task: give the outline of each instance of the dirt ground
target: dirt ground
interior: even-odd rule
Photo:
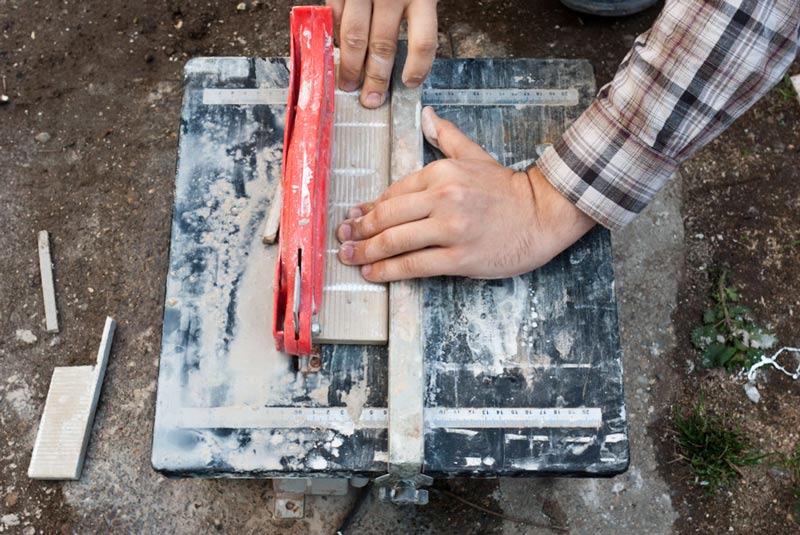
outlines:
[[[117,318],[119,325],[97,418],[109,410],[104,399],[115,399],[113,424],[96,431],[92,443],[129,444],[130,472],[149,470],[150,427],[124,425],[133,421],[150,421],[154,403],[180,109],[182,69],[187,58],[204,55],[287,55],[289,1],[246,1],[244,11],[237,10],[238,1],[38,1],[0,0],[0,87],[11,101],[0,105],[0,269],[0,445],[0,532],[25,533],[136,532],[127,515],[138,504],[121,504],[96,520],[65,500],[65,485],[29,481],[26,474],[30,451],[53,366],[91,363],[106,314]],[[800,526],[790,514],[789,480],[765,466],[746,470],[746,479],[711,498],[691,483],[687,468],[669,461],[676,456],[668,433],[674,406],[692,404],[702,392],[710,409],[733,419],[766,450],[790,451],[800,440],[800,383],[770,372],[759,386],[763,400],[758,406],[746,399],[740,383],[721,373],[689,368],[699,357],[689,344],[689,330],[698,324],[711,287],[710,273],[724,265],[761,322],[773,327],[783,345],[800,345],[800,170],[800,104],[773,91],[735,126],[683,167],[686,263],[674,323],[679,348],[663,358],[681,382],[662,381],[654,386],[660,422],[649,431],[661,447],[661,469],[672,488],[672,501],[681,516],[673,528],[679,533],[799,533]],[[440,2],[441,55],[589,58],[595,66],[599,85],[609,80],[637,33],[646,30],[659,8],[621,20],[596,19],[571,13],[554,0],[459,2],[448,0]],[[50,230],[62,330],[57,336],[45,333],[35,241],[38,229]],[[463,533],[488,533],[498,525],[493,519],[450,503],[440,509],[436,525]],[[483,483],[455,489],[492,508],[491,486]],[[226,518],[187,502],[186,509],[209,515],[208,526],[226,532]],[[114,474],[111,488],[124,488],[129,474]],[[548,505],[554,517],[559,518],[558,504]],[[220,482],[210,482],[210,488],[224,493]]]
[[[676,402],[687,408],[703,398],[709,411],[724,417],[752,437],[755,444],[764,453],[776,452],[791,453],[800,443],[800,383],[774,371],[765,373],[757,384],[763,400],[756,405],[747,399],[740,380],[734,380],[725,371],[690,368],[699,359],[689,342],[689,331],[701,324],[702,310],[710,304],[710,295],[721,269],[728,269],[733,284],[740,289],[759,324],[769,327],[778,336],[778,347],[800,345],[800,153],[800,106],[795,96],[786,97],[776,88],[721,136],[682,167],[685,195],[683,205],[686,240],[686,267],[677,310],[672,319],[681,342],[670,358],[674,372],[682,378],[679,391],[662,393],[670,403],[661,409],[662,423],[651,431],[661,440],[663,458],[677,457],[668,431]],[[744,470],[745,477],[728,490],[710,497],[687,483],[692,477],[685,465],[665,463],[662,467],[679,498],[673,502],[682,516],[678,526],[680,533],[718,533],[725,529],[741,533],[800,534],[800,523],[789,488],[793,485],[784,471],[770,466],[769,458],[759,467]],[[798,365],[790,356],[781,362],[792,370]],[[789,72],[800,73],[797,61]]]

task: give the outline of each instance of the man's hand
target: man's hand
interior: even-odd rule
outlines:
[[[339,85],[342,90],[355,91],[361,83],[363,74],[363,84],[360,101],[365,107],[372,108],[380,106],[386,99],[397,46],[399,27],[403,18],[407,18],[409,49],[402,76],[403,82],[409,87],[416,87],[422,83],[430,71],[438,43],[436,0],[325,0],[333,11],[334,25],[338,30],[340,52]]]
[[[378,282],[442,275],[458,275],[476,278],[496,278],[514,276],[534,269],[546,263],[588,231],[595,223],[557,191],[535,167],[527,172],[516,172],[501,165],[450,122],[438,117],[431,107],[423,109],[422,124],[426,138],[446,155],[447,159],[437,161],[393,184],[376,201],[353,207],[336,233],[342,243],[337,254],[344,264],[361,265],[362,276],[369,281]]]

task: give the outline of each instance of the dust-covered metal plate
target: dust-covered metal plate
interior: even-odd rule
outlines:
[[[270,335],[272,282],[275,248],[261,243],[262,228],[280,173],[285,106],[276,95],[288,85],[287,63],[283,58],[198,58],[187,63],[152,456],[154,468],[173,476],[256,477],[381,475],[387,471],[386,395],[387,355],[385,346],[322,345],[322,371],[305,376],[295,372],[289,358],[276,352]],[[490,281],[440,278],[424,282],[425,386],[425,472],[433,476],[564,475],[614,475],[628,465],[628,442],[609,233],[599,227],[549,264],[533,273],[511,279]],[[538,146],[553,142],[590,102],[595,90],[591,67],[584,61],[504,59],[437,59],[422,96],[433,90],[522,89],[526,91],[501,91],[502,102],[462,97],[437,109],[506,165],[521,170],[535,162]],[[571,96],[546,103],[540,97],[565,91]],[[508,98],[539,98],[534,105],[509,103]],[[426,145],[426,163],[440,156]]]

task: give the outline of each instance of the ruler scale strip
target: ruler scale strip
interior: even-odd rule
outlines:
[[[438,106],[455,105],[484,106],[576,106],[579,102],[579,92],[575,88],[562,89],[442,89],[428,88],[423,91],[423,100],[426,105]]]
[[[204,105],[281,105],[285,106],[288,98],[288,89],[286,88],[233,89],[221,88],[208,88],[203,90],[202,95]]]
[[[513,88],[481,89],[456,89],[424,88],[422,99],[426,105],[440,106],[457,105],[486,106],[578,106],[580,95],[576,88],[560,89],[521,89]],[[203,90],[203,105],[285,105],[288,91],[284,88],[235,89],[207,88]],[[345,122],[341,126],[380,127],[386,123],[379,121],[363,124],[359,121],[353,124]],[[348,96],[352,94],[337,90],[336,96]]]
[[[231,407],[193,409],[189,408],[182,409],[177,420],[180,428],[191,429],[230,427],[257,429],[282,429],[323,428],[350,431],[357,429],[386,429],[389,422],[389,410],[382,407],[365,407],[355,416],[349,407],[334,407],[302,408],[296,407]],[[546,428],[563,429],[599,428],[603,425],[601,408],[593,407],[567,408],[546,408],[528,407],[508,408],[486,407],[465,408],[459,407],[427,407],[424,411],[424,429],[456,428],[475,429],[531,429]]]

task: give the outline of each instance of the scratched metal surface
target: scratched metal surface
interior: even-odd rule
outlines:
[[[365,407],[386,407],[386,347],[366,346],[322,346],[323,370],[307,378],[294,372],[289,360],[273,351],[270,330],[274,250],[259,243],[263,220],[280,173],[284,105],[203,105],[203,88],[263,88],[287,86],[285,59],[199,58],[187,64],[153,444],[153,467],[167,474],[184,477],[237,477],[378,475],[386,472],[386,431],[382,429],[275,429],[253,423],[252,412],[264,407],[342,407],[355,419]],[[437,429],[426,432],[425,472],[435,476],[560,475],[612,475],[627,468],[628,448],[609,234],[597,228],[563,255],[536,272],[509,280],[483,281],[443,278],[425,282],[426,407],[601,407],[604,424],[600,430],[514,429]],[[574,107],[502,106],[446,106],[437,111],[455,122],[505,164],[525,168],[536,159],[536,146],[553,141],[589,102],[594,92],[593,75],[587,61],[485,60],[437,60],[427,86],[443,88],[515,87],[579,88],[580,104]],[[438,156],[426,146],[426,162]]]

